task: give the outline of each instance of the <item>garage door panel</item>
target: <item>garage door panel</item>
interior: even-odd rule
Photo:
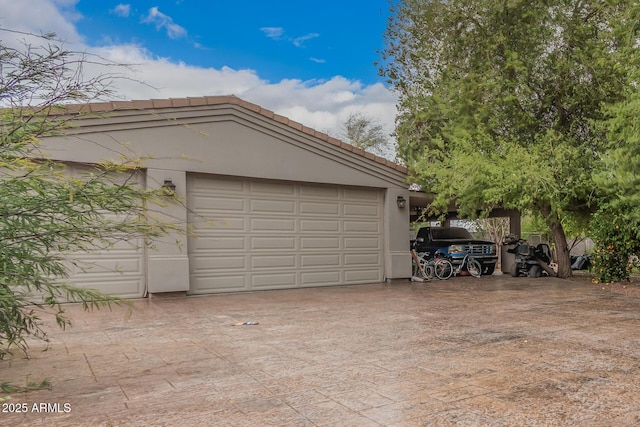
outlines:
[[[232,198],[244,200],[234,206],[248,208],[233,215],[212,208],[218,199],[229,200],[228,189],[237,181],[227,180],[223,185],[215,184],[219,177],[214,176],[188,175],[188,190],[189,222],[198,221],[196,236],[189,236],[189,248],[191,283],[190,293],[235,292],[245,290],[276,289],[363,283],[381,280],[383,275],[382,260],[382,194],[381,190],[297,183],[286,183],[244,179],[238,179],[243,185],[234,187],[241,190]],[[223,227],[225,220],[230,226]],[[207,181],[214,184],[208,187]]]
[[[256,218],[250,220],[250,231],[255,232],[276,232],[289,231],[293,232],[296,228],[296,221],[293,219],[274,219]]]
[[[200,196],[192,196],[191,208],[202,213],[236,212],[234,213],[245,212],[246,204],[246,200],[234,197],[219,197],[199,195]]]
[[[326,199],[335,200],[339,198],[340,194],[340,189],[336,187],[306,185],[304,186],[300,186],[299,193],[302,198],[322,198]]]
[[[341,258],[339,254],[307,254],[300,256],[301,262],[301,267],[318,267],[322,266],[327,267],[339,267]]]
[[[251,208],[250,213],[270,213],[289,214],[293,214],[295,211],[295,201],[286,201],[264,200],[251,200],[250,204]]]
[[[344,231],[347,233],[354,233],[373,234],[378,235],[381,231],[381,227],[379,222],[375,221],[353,221],[349,220],[343,222]]]
[[[296,268],[296,255],[252,255],[251,258],[251,268],[278,268],[285,267]]]
[[[250,250],[295,250],[296,246],[296,237],[278,237],[264,236],[262,237],[250,237],[251,244],[250,245]]]
[[[301,285],[307,287],[318,286],[322,286],[337,285],[341,284],[341,276],[339,271],[317,271],[315,272],[305,272],[301,273]]]
[[[380,265],[381,261],[379,253],[375,252],[376,253],[354,254],[344,254],[344,264],[348,266],[360,266],[364,265],[375,266]]]
[[[246,245],[244,236],[222,237],[224,236],[204,236],[200,235],[197,239],[193,239],[193,250],[197,251],[208,250],[244,250]]]
[[[300,204],[300,213],[303,215],[339,215],[340,210],[340,206],[338,203],[316,202],[306,202],[302,201]]]
[[[244,189],[244,181],[240,179],[234,178],[219,177],[215,180],[212,180],[207,177],[201,176],[191,176],[190,190],[193,195],[199,192],[220,194],[218,193],[230,193],[235,194],[242,193]]]
[[[145,291],[144,283],[144,279],[136,275],[135,277],[117,276],[111,274],[101,278],[95,278],[91,279],[86,277],[77,277],[65,282],[81,288],[88,288],[98,290],[106,294],[117,295],[124,298],[139,298],[143,296]]]
[[[331,249],[336,250],[340,249],[340,237],[320,237],[315,236],[311,237],[301,237],[301,250],[327,249]]]
[[[110,248],[97,249],[93,252],[74,254],[69,254],[70,276],[65,281],[79,287],[95,289],[106,294],[116,295],[128,298],[139,298],[144,296],[146,292],[145,283],[145,267],[142,247],[135,247],[136,244],[143,244],[142,239],[135,239],[137,243],[119,242]]]
[[[208,256],[193,256],[190,261],[194,269],[201,273],[206,272],[215,272],[224,269],[238,269],[243,270],[246,268],[245,255],[232,256],[216,255],[212,255]]]
[[[367,238],[361,237],[344,237],[344,245],[345,249],[379,250],[382,249],[381,246],[382,242],[380,238],[374,237]]]
[[[375,205],[352,204],[346,203],[344,205],[344,215],[366,217],[371,218],[375,218],[379,217],[379,206]]]
[[[252,274],[252,288],[257,289],[277,289],[295,287],[296,283],[296,273],[274,273]]]
[[[110,274],[116,272],[120,275],[129,273],[138,274],[143,267],[141,258],[135,257],[110,258],[97,256],[93,253],[93,257],[89,256],[79,256],[75,258],[76,264],[72,269],[72,273],[77,277]]]
[[[245,283],[247,279],[245,274],[228,275],[191,276],[191,287],[196,291],[192,293],[229,292],[237,292],[249,290]]]
[[[198,232],[212,230],[222,231],[226,230],[233,231],[241,231],[245,229],[245,221],[243,218],[225,217],[216,217],[216,218],[212,220],[206,220],[196,221],[192,223],[194,231]]]
[[[334,220],[302,219],[304,220],[300,220],[300,232],[325,232],[334,234],[339,231],[340,227],[340,220]]]
[[[134,254],[138,254],[144,245],[143,239],[136,238],[129,240],[125,240],[122,238],[111,238],[113,239],[108,239],[104,242],[96,242],[96,249],[103,249],[116,255],[114,256],[121,256],[119,255],[128,256]],[[81,258],[87,254],[90,258],[92,255],[85,252],[80,253],[74,254],[74,257]]]
[[[284,195],[293,196],[295,193],[295,187],[293,183],[279,183],[260,181],[250,181],[250,192],[258,196],[265,194]]]
[[[380,276],[379,270],[374,268],[369,269],[361,270],[349,270],[345,271],[345,278],[344,276],[345,283],[350,284],[373,282],[381,281],[383,279]]]

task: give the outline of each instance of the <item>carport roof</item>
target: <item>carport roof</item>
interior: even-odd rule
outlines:
[[[83,104],[73,104],[65,105],[63,110],[59,110],[59,114],[69,114],[74,115],[79,114],[104,113],[128,110],[148,110],[171,109],[220,105],[233,105],[246,109],[318,139],[337,148],[348,151],[366,158],[404,174],[408,172],[406,167],[381,157],[365,151],[352,145],[332,137],[325,133],[317,131],[267,109],[263,108],[258,105],[241,99],[234,95],[216,96],[195,97],[160,99],[100,102]]]

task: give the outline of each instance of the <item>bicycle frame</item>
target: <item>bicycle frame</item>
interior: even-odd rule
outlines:
[[[464,268],[474,277],[480,277],[482,271],[482,267],[480,263],[468,254],[465,255],[461,263],[454,269],[453,273],[454,277],[459,275]]]

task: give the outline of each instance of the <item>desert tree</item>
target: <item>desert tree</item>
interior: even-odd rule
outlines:
[[[389,136],[385,132],[383,125],[372,118],[360,113],[351,113],[344,122],[342,136],[348,143],[363,150],[371,152],[380,155],[384,155],[390,150]]]
[[[156,199],[156,193],[137,186],[135,182],[141,159],[122,155],[118,162],[110,161],[97,165],[82,175],[68,173],[64,165],[49,159],[40,144],[41,138],[60,134],[73,127],[73,120],[79,116],[66,114],[65,104],[81,104],[111,96],[110,87],[114,80],[121,77],[117,65],[85,53],[66,50],[54,35],[24,35],[22,43],[16,45],[0,41],[0,181],[0,323],[0,360],[17,352],[27,355],[29,336],[48,340],[45,318],[53,317],[62,329],[70,324],[63,302],[80,301],[86,310],[121,303],[121,299],[65,282],[73,265],[71,253],[108,248],[122,241],[142,240],[148,242],[169,230],[173,226],[154,219],[147,208]],[[106,66],[105,72],[93,76],[85,75],[86,67]],[[16,36],[15,32],[0,28],[0,36]]]

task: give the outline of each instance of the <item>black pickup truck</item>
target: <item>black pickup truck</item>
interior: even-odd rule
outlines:
[[[428,258],[438,255],[448,257],[453,264],[458,265],[462,263],[466,254],[480,262],[482,266],[482,275],[488,275],[493,274],[498,257],[495,242],[474,239],[467,229],[459,227],[424,227],[419,229],[415,240],[411,242],[411,247]]]

